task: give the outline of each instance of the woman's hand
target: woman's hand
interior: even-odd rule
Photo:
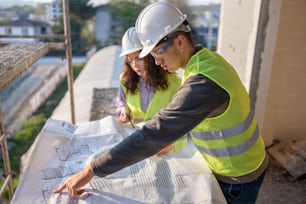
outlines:
[[[129,109],[127,107],[123,107],[125,108],[122,108],[120,112],[119,119],[122,123],[126,123],[131,121],[131,115]]]
[[[155,155],[159,157],[170,152],[172,149],[172,144],[169,145],[161,150],[157,153]]]
[[[80,188],[87,184],[95,175],[92,170],[90,166],[89,165],[86,167],[81,171],[68,178],[64,183],[63,185],[62,185],[58,188],[54,190],[53,189],[53,193],[59,193],[63,191],[65,189],[67,189],[67,191],[71,197],[75,197],[80,196],[83,192],[84,194],[85,190]]]

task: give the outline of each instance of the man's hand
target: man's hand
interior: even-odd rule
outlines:
[[[159,157],[170,152],[172,149],[172,144],[169,145],[161,150],[157,153],[155,155]]]
[[[95,175],[92,170],[90,166],[89,165],[86,167],[81,171],[68,178],[64,183],[63,185],[53,191],[53,193],[59,193],[63,191],[66,188],[70,196],[74,197],[79,196],[83,193],[85,192],[85,190],[80,188],[87,184]]]

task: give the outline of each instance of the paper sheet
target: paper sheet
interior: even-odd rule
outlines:
[[[121,170],[104,178],[94,177],[91,182],[85,186],[86,192],[79,198],[70,198],[66,191],[57,195],[51,192],[65,181],[69,176],[79,171],[93,159],[112,147],[135,130],[120,123],[113,116],[109,116],[101,120],[77,125],[73,125],[68,122],[49,119],[35,142],[28,160],[28,165],[25,170],[18,187],[13,198],[12,203],[55,203],[105,203],[109,204],[120,203],[128,204],[131,203],[150,203],[154,204],[169,203],[226,203],[225,199],[217,182],[200,154],[191,143],[182,151],[175,153],[170,153],[161,157],[153,156]]]

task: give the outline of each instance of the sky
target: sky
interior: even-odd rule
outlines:
[[[34,5],[38,3],[48,3],[52,1],[53,0],[0,0],[0,6],[2,7],[6,7],[16,5],[26,5],[24,4],[30,5]],[[220,0],[187,0],[193,5],[214,3],[219,3],[222,1]],[[102,4],[108,2],[108,0],[92,0],[90,1],[94,4],[92,5]]]
[[[9,7],[15,5],[34,5],[38,3],[47,3],[53,1],[51,0],[0,0],[0,6],[3,7]]]
[[[219,3],[222,1],[220,0],[186,0],[188,1],[190,5],[194,5],[214,3]],[[101,4],[102,4],[108,1],[109,0],[92,0],[90,1],[94,3],[94,5],[98,3]]]

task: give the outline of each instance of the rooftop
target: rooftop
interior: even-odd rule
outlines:
[[[19,18],[19,19],[11,21],[4,25],[5,26],[17,27],[26,26],[40,27],[44,27],[49,26],[49,24],[45,22],[37,21],[24,18]]]

